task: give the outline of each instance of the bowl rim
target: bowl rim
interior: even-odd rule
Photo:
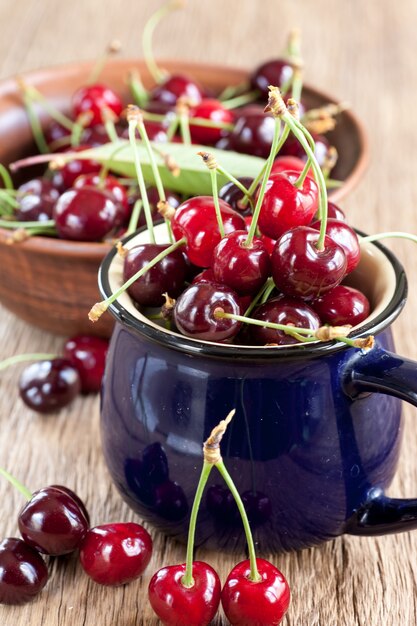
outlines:
[[[346,349],[358,350],[342,342],[329,341],[310,344],[300,344],[288,346],[277,346],[265,348],[265,346],[242,346],[234,344],[226,344],[212,343],[187,337],[176,332],[168,333],[163,329],[156,326],[151,326],[133,315],[117,300],[109,306],[108,310],[118,322],[136,334],[171,349],[178,351],[210,358],[233,359],[240,360],[267,361],[278,359],[298,360],[328,355]],[[381,313],[367,323],[361,325],[349,334],[349,338],[355,339],[378,334],[387,328],[397,318],[404,306],[407,298],[408,286],[406,274],[402,265],[393,252],[379,242],[375,241],[371,245],[376,246],[385,256],[391,265],[395,275],[395,287],[392,297]],[[106,256],[101,263],[98,274],[98,287],[104,299],[111,295],[112,291],[109,278],[109,270],[112,262],[118,251],[114,247]],[[121,241],[125,243],[147,229],[143,227],[136,232],[126,237]],[[361,231],[355,230],[361,236],[367,236]]]
[[[83,242],[59,239],[42,236],[34,236],[18,244],[25,250],[40,254],[74,256],[90,259],[101,258],[108,249],[110,244],[103,242]],[[366,169],[369,161],[369,142],[364,124],[351,109],[347,109],[342,112],[344,116],[348,117],[357,130],[360,149],[358,158],[351,172],[343,182],[342,186],[331,195],[330,200],[336,202],[347,194],[357,183]],[[174,70],[192,74],[196,69],[217,73],[231,73],[237,77],[237,82],[245,80],[250,75],[250,71],[243,68],[212,63],[202,63],[180,59],[162,59],[157,59],[158,64],[165,67],[170,71]],[[96,61],[88,61],[72,62],[30,70],[19,75],[23,79],[29,84],[37,84],[43,80],[49,75],[61,72],[68,74],[77,74],[81,71],[88,72]],[[109,59],[105,66],[109,69],[120,66],[131,66],[132,70],[136,66],[147,67],[143,58],[120,57]],[[0,99],[10,94],[15,94],[18,90],[15,75],[0,80]],[[316,88],[306,83],[303,89],[322,98],[329,103],[337,103],[341,101],[321,89]],[[11,232],[0,227],[0,245],[6,245],[7,234]]]

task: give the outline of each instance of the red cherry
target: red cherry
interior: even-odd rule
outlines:
[[[364,294],[358,290],[345,285],[338,285],[310,304],[321,318],[323,322],[334,326],[349,325],[355,326],[359,324],[369,316],[370,310],[370,303]]]
[[[172,228],[176,241],[184,237],[187,239],[186,249],[187,256],[194,265],[204,268],[211,266],[213,251],[221,238],[217,221],[213,197],[209,196],[200,196],[191,198],[180,205],[176,211],[172,220]],[[220,209],[225,232],[227,234],[236,230],[245,230],[245,219],[223,201],[219,200]]]
[[[241,323],[234,320],[214,317],[215,309],[221,309],[225,312],[239,315],[242,313],[237,294],[226,286],[215,283],[200,282],[189,286],[178,298],[174,310],[174,320],[178,330],[183,334],[198,339],[221,342],[231,338],[238,333]]]
[[[237,113],[235,125],[230,137],[230,148],[235,151],[250,154],[264,158],[269,156],[275,128],[275,122],[272,116],[265,115],[262,108],[257,109],[250,107]]]
[[[69,404],[78,394],[81,388],[80,378],[78,372],[71,362],[65,359],[57,358],[52,360],[46,360],[33,363],[24,369],[19,380],[19,393],[21,398],[26,405],[33,410],[42,413],[48,413],[56,411]]]
[[[346,217],[344,212],[337,205],[332,202],[328,201],[327,215],[328,219],[336,219],[340,221],[346,221]],[[316,216],[315,219],[318,219],[318,216]]]
[[[33,493],[32,497],[22,509],[18,518],[19,530],[26,543],[41,552],[54,556],[70,553],[77,548],[88,530],[88,522],[82,510],[76,501],[59,487],[49,486]]]
[[[78,177],[82,175],[91,174],[98,174],[102,168],[101,164],[93,160],[85,159],[76,159],[74,158],[58,169],[54,171],[52,178],[52,183],[61,193],[72,187]],[[90,146],[84,144],[79,146],[67,148],[64,152],[80,152],[90,148]]]
[[[91,120],[89,121],[88,126],[92,126],[103,123],[103,112],[106,108],[109,109],[119,118],[124,108],[123,103],[119,96],[111,89],[105,85],[101,84],[94,84],[81,87],[73,94],[72,103],[73,114],[75,118],[84,113],[89,112],[92,114]]]
[[[265,62],[254,71],[250,79],[252,87],[260,91],[262,96],[268,97],[269,93],[268,86],[273,85],[279,87],[289,82],[292,78],[294,71],[293,67],[288,60],[282,59],[273,59]]]
[[[229,575],[222,590],[221,597],[221,602],[227,618],[233,626],[279,626],[288,608],[290,601],[290,591],[288,583],[283,575],[276,567],[266,560],[258,558],[256,560],[259,573],[262,579],[258,582],[250,581],[250,565],[249,560],[244,561],[235,566]]]
[[[186,98],[194,106],[201,102],[204,96],[202,89],[195,81],[184,75],[171,75],[162,83],[154,88],[149,96],[152,103],[156,102],[162,105],[166,105],[169,107],[174,107],[180,97]]]
[[[223,237],[214,250],[212,267],[216,282],[224,284],[235,290],[240,295],[247,295],[256,293],[265,282],[271,271],[270,257],[262,241],[255,237],[250,247],[244,246],[248,236],[246,231],[235,231]]]
[[[84,503],[78,495],[72,490],[65,486],[59,485],[50,485],[51,488],[59,490],[63,492],[73,499],[79,507],[86,519],[89,525],[90,517],[88,511]]]
[[[287,155],[289,156],[278,156],[275,160],[272,166],[271,174],[278,174],[289,170],[295,172],[301,173],[305,166],[305,161],[295,156]],[[314,173],[311,167],[307,175],[314,179]]]
[[[283,145],[280,155],[291,155],[299,158],[304,161],[307,161],[307,157],[304,149],[301,145],[296,137],[291,133]],[[315,142],[315,146],[314,153],[319,165],[321,166],[325,163],[330,145],[329,141],[324,136],[313,134],[313,138]]]
[[[320,296],[340,283],[345,275],[347,262],[345,253],[342,248],[326,235],[324,241],[324,247],[321,251],[317,247],[319,232],[309,227],[300,226],[287,232],[278,240],[271,257],[273,278],[276,285],[286,295],[310,300]]]
[[[108,346],[108,341],[98,337],[83,335],[78,335],[67,340],[64,345],[64,355],[78,371],[81,382],[81,389],[83,393],[96,392],[100,391],[105,365]]]
[[[313,309],[300,299],[292,298],[281,295],[269,300],[255,309],[251,316],[255,319],[265,322],[269,322],[294,326],[296,328],[310,328],[316,330],[322,325],[319,316]],[[276,344],[281,345],[285,345],[298,343],[298,339],[281,331],[270,328],[252,325],[248,325],[246,331],[246,335],[251,343],[255,345]]]
[[[80,241],[100,241],[121,223],[122,213],[120,207],[108,194],[97,189],[87,188],[72,189],[62,194],[55,205],[53,214],[59,238]]]
[[[16,538],[6,538],[0,544],[0,604],[13,605],[23,604],[30,601],[42,590],[46,583],[48,578],[48,572],[44,561],[38,552],[23,541]]]
[[[213,99],[204,99],[192,109],[190,118],[202,118],[217,123],[224,123],[231,124],[235,118],[232,111],[225,108],[219,100]],[[211,128],[197,125],[190,123],[190,129],[191,137],[193,142],[208,145],[215,144],[226,132],[220,128]]]
[[[116,177],[109,175],[106,176],[102,179],[99,174],[84,174],[77,178],[74,183],[74,188],[79,189],[86,187],[92,187],[104,191],[112,197],[116,202],[120,204],[123,210],[123,214],[121,219],[125,222],[129,219],[131,212],[126,188],[122,185]]]
[[[192,284],[196,284],[204,282],[211,283],[212,283],[216,282],[213,270],[210,268],[204,270],[195,276],[192,281]]]
[[[218,575],[211,566],[204,562],[194,561],[192,574],[195,584],[189,588],[185,587],[181,581],[185,573],[185,564],[164,567],[155,573],[150,582],[148,591],[150,603],[154,611],[165,626],[207,626],[212,620],[217,612],[220,601],[221,585]]]
[[[300,175],[296,172],[287,171],[271,176],[268,181],[259,216],[258,227],[262,233],[273,239],[277,239],[284,233],[292,228],[309,224],[318,207],[318,186],[313,179],[307,176],[300,188],[296,187],[295,183]]]
[[[359,263],[361,254],[361,252],[359,241],[355,232],[349,225],[342,221],[333,218],[327,219],[326,228],[326,234],[344,250],[347,260],[346,274],[351,273]],[[316,221],[310,224],[310,227],[320,231],[320,221]]]
[[[103,585],[120,585],[125,584],[140,576],[147,566],[151,558],[152,552],[152,540],[147,530],[137,523],[113,523],[99,526],[88,530],[80,546],[80,562],[85,572],[96,582]]]
[[[231,180],[224,185],[220,188],[219,193],[219,197],[226,202],[235,210],[239,212],[246,217],[250,214],[251,211],[249,203],[246,208],[242,210],[240,206],[240,202],[243,198],[243,193]],[[240,177],[238,180],[242,185],[248,189],[253,181],[253,179],[249,177]]]
[[[59,196],[59,192],[47,178],[35,178],[19,186],[16,196],[19,206],[16,211],[16,218],[20,221],[43,221],[52,219],[53,208]]]

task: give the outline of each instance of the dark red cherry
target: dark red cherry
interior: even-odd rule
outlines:
[[[167,480],[155,486],[153,492],[153,504],[155,512],[164,519],[170,521],[175,522],[183,520],[186,516],[188,512],[188,502],[183,489],[177,482],[171,480]]]
[[[247,295],[256,293],[265,282],[271,272],[271,264],[270,257],[262,241],[254,236],[250,247],[246,247],[247,231],[235,231],[222,238],[214,250],[212,267],[216,282],[224,284],[231,288],[240,295]]]
[[[105,192],[89,187],[90,188],[71,189],[62,194],[55,205],[53,214],[59,238],[80,241],[100,241],[117,227],[121,222],[123,212],[118,204]]]
[[[274,59],[265,62],[254,71],[250,79],[252,87],[260,91],[262,96],[267,98],[269,94],[268,87],[271,85],[281,87],[291,81],[294,71],[293,67],[287,59]]]
[[[98,174],[101,170],[101,164],[96,161],[87,159],[78,159],[74,158],[58,169],[54,170],[52,177],[52,184],[62,193],[72,187],[79,176],[89,174]],[[90,148],[90,145],[83,145],[68,148],[63,152],[80,152]]]
[[[65,358],[69,360],[77,370],[79,374],[81,382],[81,390],[83,393],[96,392],[100,391],[105,366],[108,347],[108,340],[97,337],[85,335],[78,335],[69,339],[65,342],[63,351]]]
[[[51,360],[47,360],[36,362],[26,367],[21,374],[19,381],[19,390],[20,396],[25,404],[35,411],[42,413],[48,413],[56,411],[67,405],[77,396],[81,389],[81,384],[79,374],[69,360],[60,358]]]
[[[186,587],[181,583],[185,573],[185,564],[164,567],[155,573],[150,582],[148,592],[149,600],[153,610],[165,626],[207,626],[213,619],[217,612],[220,601],[221,585],[219,577],[213,568],[206,563],[199,561],[194,561],[192,573],[195,584],[191,587]]]
[[[169,107],[174,107],[180,97],[186,98],[193,105],[200,103],[204,96],[202,89],[196,82],[187,76],[178,74],[170,76],[160,84],[155,87],[151,92],[150,97],[151,102],[156,102]]]
[[[103,123],[103,110],[108,109],[113,112],[115,116],[119,117],[123,110],[124,106],[122,101],[115,91],[102,84],[94,84],[80,87],[73,95],[72,100],[72,108],[74,117],[77,118],[82,114],[88,112],[92,115],[91,119],[88,124],[90,126]]]
[[[178,297],[174,310],[174,321],[179,331],[184,335],[198,339],[221,342],[232,338],[238,333],[241,323],[230,319],[219,318],[215,316],[216,309],[220,309],[227,313],[238,315],[242,313],[237,294],[229,288],[221,284],[205,282],[191,285]]]
[[[350,325],[355,326],[361,323],[369,316],[370,310],[370,304],[366,296],[360,291],[352,287],[344,285],[339,285],[312,302],[311,305],[318,314],[324,323],[334,326]]]
[[[238,152],[250,154],[264,158],[269,156],[275,128],[275,122],[272,117],[263,113],[263,110],[255,111],[249,109],[249,111],[239,113],[236,118],[235,126],[230,136],[230,148]]]
[[[16,218],[20,221],[38,221],[40,222],[52,219],[53,208],[59,196],[59,192],[47,178],[35,178],[19,186],[16,197],[19,206],[16,211]]]
[[[275,160],[272,166],[271,174],[278,174],[283,172],[290,171],[301,173],[303,170],[305,165],[305,161],[298,157],[289,155],[287,156],[278,156]],[[314,178],[314,173],[311,167],[308,174],[311,178]]]
[[[251,210],[249,203],[244,210],[239,205],[240,201],[243,199],[244,195],[242,192],[233,182],[229,181],[219,189],[219,197],[231,206],[235,210],[239,212],[245,216],[250,214]],[[253,179],[249,177],[242,177],[238,179],[241,184],[248,190],[253,181]]]
[[[186,248],[187,256],[194,265],[204,268],[211,266],[213,251],[221,238],[216,217],[213,196],[198,196],[185,201],[177,209],[171,222],[174,235],[177,240],[185,237],[187,241]],[[220,209],[224,228],[226,234],[238,230],[246,230],[244,218],[235,211],[223,200],[219,200]]]
[[[52,485],[49,487],[62,491],[73,499],[79,507],[83,514],[89,524],[90,520],[90,516],[84,503],[78,495],[72,490],[65,486],[59,485]]]
[[[195,284],[203,282],[212,283],[216,282],[212,268],[209,268],[204,270],[195,276],[192,281],[192,284]]]
[[[80,562],[85,572],[96,582],[100,584],[112,586],[125,584],[139,577],[147,567],[152,555],[152,540],[146,529],[137,523],[112,523],[95,527],[88,530],[83,539],[80,546]]]
[[[225,108],[219,100],[205,98],[192,109],[190,118],[201,118],[216,123],[224,123],[229,124],[233,123],[234,115],[232,111]],[[191,120],[190,127],[191,138],[194,143],[200,143],[206,145],[214,145],[226,132],[220,128],[213,128],[195,125]]]
[[[300,328],[309,328],[315,330],[321,326],[321,321],[317,313],[303,301],[299,299],[281,295],[271,299],[257,307],[250,316],[260,321],[294,326]],[[298,339],[280,330],[264,327],[252,325],[247,325],[246,334],[251,344],[260,345],[272,344],[285,345],[298,343]]]
[[[326,230],[326,234],[344,250],[347,259],[346,274],[347,274],[354,270],[360,261],[361,251],[358,238],[355,232],[346,222],[331,218],[327,220]],[[320,230],[320,221],[315,221],[309,225],[316,230]]]
[[[63,145],[69,145],[71,142],[71,131],[55,121],[50,121],[46,127],[44,133],[45,139],[48,145],[54,147],[53,144],[57,144],[57,146],[61,146],[56,148],[59,152],[62,149],[62,140],[64,140]]]
[[[86,174],[78,177],[74,184],[74,188],[79,189],[86,187],[93,187],[105,192],[121,205],[123,210],[122,217],[123,222],[127,221],[131,213],[126,187],[122,185],[116,177],[109,175],[106,176],[102,179],[99,174]]]
[[[277,239],[285,232],[295,227],[309,224],[317,210],[319,193],[317,183],[307,175],[300,189],[294,185],[300,175],[296,172],[287,171],[271,176],[268,181],[259,216],[258,227],[262,233],[273,239]]]
[[[271,563],[258,557],[256,561],[261,580],[255,582],[250,580],[250,565],[249,560],[244,561],[235,566],[228,576],[221,593],[221,602],[227,618],[233,626],[278,626],[286,613],[290,602],[290,589],[288,583],[282,573]]]
[[[266,236],[266,235],[261,234],[260,237],[269,255],[271,255],[274,248],[276,244],[276,240]]]
[[[43,589],[48,579],[48,571],[45,562],[38,552],[23,541],[16,538],[7,538],[0,542],[0,604],[13,605],[19,605],[29,602]]]
[[[304,149],[301,145],[296,137],[291,133],[283,145],[280,155],[289,155],[294,156],[306,161],[307,157]],[[326,160],[330,144],[328,140],[324,136],[312,134],[315,142],[315,146],[314,153],[319,165],[323,166]]]
[[[79,545],[88,530],[88,522],[82,510],[76,501],[59,487],[50,486],[33,493],[31,499],[22,509],[18,518],[19,529],[24,541],[40,552],[53,556],[63,555],[74,551]]]
[[[128,289],[129,295],[139,304],[145,306],[161,306],[165,300],[163,294],[167,292],[172,297],[178,296],[183,290],[187,272],[187,266],[182,251],[178,249],[169,254],[150,269],[141,277],[136,280]],[[167,249],[169,245],[157,244],[141,244],[130,249],[124,260],[123,273],[124,283],[162,252]]]
[[[86,146],[93,147],[97,147],[105,144],[111,142],[106,128],[103,124],[96,124],[83,129],[81,136],[81,143]],[[123,136],[123,129],[120,125],[116,124],[114,126],[117,135],[121,137]]]
[[[328,206],[327,213],[328,219],[335,219],[341,221],[346,221],[346,217],[344,212],[337,205],[332,202],[328,201]],[[315,219],[319,219],[317,215]]]
[[[308,227],[300,226],[287,232],[278,240],[271,257],[272,263],[272,273],[276,286],[285,294],[294,297],[300,297],[307,300],[315,299],[331,289],[341,282],[346,272],[347,260],[343,249],[329,237],[325,236],[323,250],[318,250],[317,245],[320,236],[317,230]]]

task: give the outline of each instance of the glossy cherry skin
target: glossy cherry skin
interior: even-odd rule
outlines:
[[[343,249],[329,237],[325,236],[323,250],[318,250],[317,245],[319,237],[318,231],[308,227],[300,226],[287,232],[278,240],[271,257],[273,278],[277,288],[287,295],[294,297],[300,297],[306,300],[311,300],[317,298],[340,283],[345,276],[347,263],[346,256]]]
[[[251,317],[264,322],[269,322],[287,325],[291,325],[297,328],[310,328],[314,330],[318,329],[321,325],[321,321],[317,313],[301,299],[293,298],[281,295],[267,301],[256,308],[252,313]],[[251,343],[255,345],[262,345],[271,344],[286,345],[299,343],[298,339],[280,330],[264,327],[252,325],[248,325],[246,331],[246,335]]]
[[[89,121],[88,126],[92,126],[103,123],[103,112],[106,108],[112,111],[118,118],[121,114],[124,107],[123,103],[119,96],[111,89],[105,85],[96,83],[98,84],[82,86],[73,94],[72,101],[72,106],[73,114],[75,118],[84,113],[88,112],[92,114],[91,120]]]
[[[334,241],[341,246],[345,253],[347,261],[346,274],[348,274],[356,268],[360,261],[361,251],[358,238],[355,232],[346,222],[332,218],[327,220],[326,229],[326,234]],[[309,225],[316,230],[320,230],[320,221],[315,221]]]
[[[165,300],[163,294],[167,293],[174,298],[182,292],[187,274],[187,266],[181,249],[176,249],[160,261],[134,282],[128,289],[129,295],[139,304],[145,306],[161,306]],[[124,260],[123,277],[124,283],[168,247],[168,245],[158,244],[141,244],[130,249]]]
[[[291,80],[294,72],[293,67],[288,60],[282,59],[274,59],[265,62],[254,71],[251,77],[251,82],[252,88],[260,91],[262,96],[268,97],[269,92],[268,88],[271,84],[280,88]]]
[[[221,239],[215,211],[214,201],[211,196],[197,196],[187,200],[179,206],[174,215],[171,223],[174,236],[177,241],[185,236],[187,241],[185,249],[189,259],[194,265],[204,268],[211,266],[214,249]],[[244,218],[235,211],[223,200],[219,200],[220,209],[224,228],[226,234],[238,230],[246,230]]]
[[[212,283],[216,282],[214,275],[213,269],[211,268],[207,268],[195,276],[192,281],[192,284],[197,284],[203,282]]]
[[[305,166],[305,161],[295,156],[287,155],[289,156],[278,156],[275,160],[272,166],[271,174],[278,174],[287,171],[291,171],[301,173]],[[311,167],[308,174],[311,178],[314,178],[314,173]]]
[[[271,264],[270,257],[262,241],[258,238],[254,237],[250,247],[244,246],[248,236],[246,231],[235,231],[225,236],[214,249],[212,268],[216,282],[224,284],[231,288],[240,295],[248,295],[256,293],[265,282],[271,272]]]
[[[17,195],[16,196],[19,206],[16,211],[16,218],[20,221],[38,221],[40,222],[52,219],[53,208],[59,196],[59,192],[47,178],[35,178],[19,186]]]
[[[249,203],[245,209],[240,208],[240,201],[243,199],[244,195],[242,192],[233,182],[229,181],[219,189],[219,197],[231,206],[235,210],[239,212],[245,216],[251,214],[251,209]],[[237,180],[248,190],[253,180],[253,179],[249,177],[241,177]]]
[[[90,188],[72,189],[62,194],[55,205],[53,214],[59,238],[80,241],[100,241],[117,227],[121,223],[122,215],[119,205],[105,192],[89,187]]]
[[[74,158],[58,169],[53,171],[52,181],[53,185],[62,193],[72,187],[79,176],[83,175],[100,173],[102,165],[96,161],[88,159],[78,159]],[[62,152],[81,152],[91,147],[84,144],[76,147],[70,147]]]
[[[87,509],[84,503],[78,495],[74,491],[69,488],[65,486],[59,485],[52,485],[49,487],[59,490],[63,492],[73,499],[79,507],[83,514],[89,525],[90,521],[90,517]]]
[[[155,573],[150,582],[148,592],[150,604],[164,626],[206,626],[214,619],[220,603],[221,585],[219,577],[213,568],[205,562],[195,561],[193,565],[193,572],[194,585],[190,588],[185,587],[181,581],[185,573],[185,564],[164,567]]]
[[[95,393],[101,390],[101,384],[104,372],[108,347],[108,340],[97,337],[85,335],[78,335],[67,340],[64,345],[64,357],[70,361],[77,370],[79,374],[81,383],[81,391],[84,393]]]
[[[0,604],[13,605],[23,604],[32,600],[44,587],[48,579],[48,573],[46,565],[43,559],[38,552],[23,541],[16,538],[6,538],[0,544]]]
[[[20,396],[24,403],[30,408],[40,413],[49,413],[57,411],[70,403],[79,393],[81,389],[81,382],[78,372],[68,359],[57,358],[52,360],[46,360],[33,363],[25,368],[22,373],[19,380],[19,390]]]
[[[79,189],[86,187],[96,188],[107,193],[110,196],[122,207],[123,211],[122,218],[123,222],[127,221],[131,212],[129,204],[127,191],[125,186],[123,186],[115,176],[108,175],[101,179],[99,174],[86,174],[78,177],[74,184],[74,188]]]
[[[328,219],[336,219],[340,221],[346,221],[346,216],[343,210],[335,204],[334,203],[329,201],[328,204],[327,213]],[[314,221],[319,218],[316,216]]]
[[[250,567],[249,560],[244,561],[235,566],[228,576],[221,593],[221,602],[227,618],[233,626],[278,626],[286,613],[290,602],[290,589],[288,583],[282,573],[271,563],[261,558],[257,558],[257,567],[262,580],[258,582],[253,582],[249,579],[250,573]]]
[[[99,584],[112,586],[125,584],[139,577],[147,567],[152,555],[152,539],[146,529],[137,523],[112,523],[95,527],[88,530],[80,545],[80,561],[83,568],[90,578]]]
[[[73,552],[79,545],[88,530],[88,522],[82,510],[76,501],[59,487],[50,486],[33,493],[32,497],[20,512],[18,519],[19,530],[26,543],[41,552],[53,556],[57,556]]]
[[[236,119],[235,127],[229,137],[230,141],[230,148],[238,152],[250,154],[264,158],[269,156],[275,128],[275,120],[270,116],[264,114],[262,109],[258,110],[249,108],[245,111],[242,111]]]
[[[362,322],[369,316],[370,310],[370,304],[366,296],[360,291],[352,287],[344,285],[338,285],[333,289],[324,294],[319,298],[311,303],[311,305],[321,318],[323,322],[333,326],[348,325],[356,326]]]
[[[258,227],[263,234],[273,239],[277,239],[284,233],[292,228],[309,224],[317,211],[319,194],[316,182],[307,175],[300,189],[294,185],[300,175],[296,172],[287,171],[271,176],[268,181],[259,216]]]
[[[301,145],[296,137],[292,134],[290,134],[283,146],[280,154],[285,155],[291,155],[299,158],[305,161],[308,159],[304,149]],[[329,141],[324,136],[312,134],[315,144],[314,153],[319,164],[321,166],[325,163],[330,145]]]
[[[204,96],[202,89],[196,82],[187,76],[177,74],[179,75],[171,75],[159,85],[154,88],[150,95],[151,102],[156,102],[169,107],[174,107],[180,97],[186,98],[193,106],[200,103]]]
[[[215,318],[215,309],[221,309],[225,312],[240,315],[242,313],[237,294],[226,286],[216,283],[201,282],[190,286],[178,297],[174,310],[174,321],[179,331],[184,335],[198,339],[221,342],[233,338],[238,332],[242,323],[229,319]]]
[[[225,108],[219,100],[206,98],[193,108],[191,113],[190,118],[201,118],[216,123],[221,123],[232,124],[234,119],[233,111]],[[190,127],[192,142],[207,145],[215,144],[226,132],[220,128],[212,128],[195,125],[191,120]]]

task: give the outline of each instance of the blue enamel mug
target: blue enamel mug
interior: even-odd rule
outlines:
[[[350,284],[361,288],[371,301],[372,315],[358,328],[352,330],[351,337],[375,336],[375,347],[365,352],[338,342],[317,342],[310,344],[275,347],[234,346],[194,340],[164,329],[140,314],[126,293],[109,308],[117,322],[110,347],[102,394],[101,425],[103,452],[112,478],[122,497],[140,516],[165,533],[185,542],[191,507],[202,464],[202,444],[214,426],[233,408],[237,410],[222,443],[222,457],[244,500],[259,551],[276,552],[313,546],[343,534],[374,535],[410,530],[417,527],[417,500],[388,498],[384,492],[393,479],[400,450],[402,426],[401,400],[417,405],[417,370],[415,362],[395,354],[390,326],[403,307],[407,292],[406,274],[395,256],[381,244],[363,243],[361,263],[352,275]],[[245,545],[242,527],[233,502],[219,474],[213,470],[200,510],[195,544],[221,550],[241,548]],[[103,262],[99,275],[100,289],[105,298],[122,283],[122,259],[112,250]],[[146,240],[146,232],[125,241],[127,248]]]

